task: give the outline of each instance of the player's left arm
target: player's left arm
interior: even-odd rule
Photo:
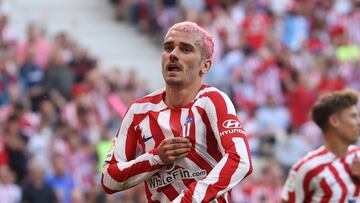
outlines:
[[[246,135],[240,123],[233,105],[229,98],[225,94],[218,92],[210,92],[208,98],[209,100],[206,109],[206,113],[208,116],[212,130],[217,140],[219,149],[221,150],[223,157],[203,180],[195,182],[188,187],[174,202],[208,202],[222,195],[231,189],[252,172],[252,164],[249,147]]]

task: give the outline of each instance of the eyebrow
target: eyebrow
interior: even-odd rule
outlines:
[[[192,45],[192,44],[184,42],[180,42],[180,46],[189,46],[194,48],[196,47]],[[174,44],[174,41],[168,41],[164,42],[163,46],[170,45]]]

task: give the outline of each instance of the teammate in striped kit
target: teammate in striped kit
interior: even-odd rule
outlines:
[[[145,189],[148,202],[172,202],[176,203],[203,202],[231,202],[230,189],[252,172],[251,159],[246,135],[241,126],[232,103],[226,94],[213,87],[203,84],[203,76],[210,70],[214,49],[214,42],[210,34],[194,23],[188,22],[182,22],[174,25],[169,30],[164,39],[162,58],[162,73],[166,84],[165,88],[137,100],[130,106],[114,141],[112,149],[109,153],[104,164],[102,178],[102,184],[105,191],[109,193],[125,190],[145,181]]]
[[[357,106],[358,96],[356,92],[351,90],[342,90],[325,95],[315,103],[312,112],[312,118],[323,131],[324,143],[320,148],[309,153],[301,160],[292,167],[284,187],[282,197],[282,202],[298,203],[301,202],[313,202],[354,203],[360,203],[360,147],[355,145],[358,139],[360,131],[360,119],[359,110]]]

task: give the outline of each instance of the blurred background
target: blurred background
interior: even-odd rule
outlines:
[[[321,132],[309,118],[309,112],[312,104],[321,94],[349,87],[360,91],[360,0],[60,0],[0,0],[0,203],[17,203],[21,202],[38,203],[46,202],[73,203],[145,203],[145,196],[142,184],[128,191],[106,196],[100,186],[100,170],[103,160],[128,106],[133,99],[141,97],[163,85],[160,63],[163,36],[173,23],[185,20],[195,21],[214,35],[216,47],[212,69],[205,78],[207,83],[217,87],[228,94],[234,103],[248,136],[254,163],[254,173],[233,189],[233,203],[274,203],[279,201],[283,184],[290,167],[306,153],[322,144]]]

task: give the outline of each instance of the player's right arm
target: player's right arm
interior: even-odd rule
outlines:
[[[107,155],[103,166],[102,175],[102,185],[105,192],[110,194],[119,191],[125,190],[145,181],[159,170],[163,164],[156,148],[137,157],[135,156],[138,151],[138,136],[135,132],[134,119],[134,114],[131,107],[130,107],[123,120],[120,128],[115,138],[114,139],[112,148]]]
[[[104,191],[110,194],[119,191],[125,190],[145,181],[158,171],[164,165],[172,163],[176,160],[186,157],[191,149],[191,144],[188,138],[178,137],[165,139],[160,143],[158,147],[137,157],[136,158],[139,137],[135,131],[134,113],[133,113],[131,107],[124,118],[121,126],[113,142],[113,146],[106,158],[103,166],[102,177],[102,184]]]

